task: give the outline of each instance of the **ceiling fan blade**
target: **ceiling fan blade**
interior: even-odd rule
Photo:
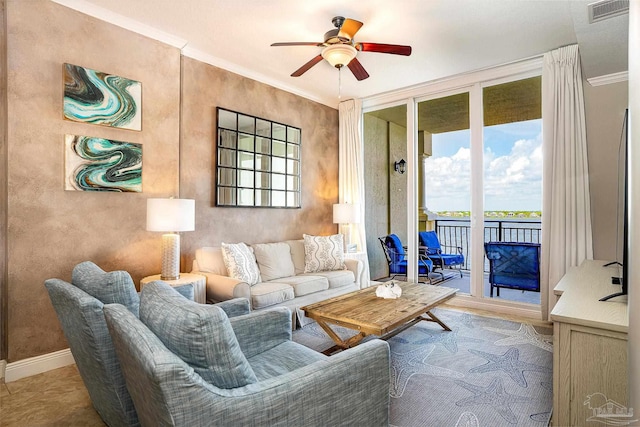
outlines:
[[[275,43],[271,44],[272,48],[274,46],[321,46],[325,43],[319,42],[277,42],[279,43]]]
[[[312,59],[305,64],[293,73],[290,75],[293,77],[299,77],[323,59],[321,55],[318,55]]]
[[[344,37],[349,39],[350,41],[354,36],[359,30],[362,27],[363,23],[359,21],[347,18],[343,23],[339,30],[338,37]]]
[[[411,46],[388,44],[372,43],[363,42],[355,44],[356,49],[363,51],[384,53],[408,56],[412,54],[412,50]]]
[[[369,77],[369,75],[362,65],[357,59],[358,58],[353,58],[348,65],[348,67],[354,75],[358,81],[364,80],[365,79]]]

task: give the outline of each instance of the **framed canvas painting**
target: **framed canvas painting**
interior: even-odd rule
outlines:
[[[68,120],[141,131],[141,96],[142,90],[140,82],[71,64],[64,64],[64,99],[63,106],[64,118]]]
[[[142,144],[117,141],[95,137],[72,135],[65,135],[65,190],[74,191],[129,192],[142,192]]]

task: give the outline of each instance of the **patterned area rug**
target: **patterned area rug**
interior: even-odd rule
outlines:
[[[388,340],[391,350],[390,425],[400,427],[425,426],[452,427],[493,426],[525,426],[540,427],[548,425],[552,406],[552,329],[443,309],[436,309],[432,311],[453,330],[448,333],[433,322],[421,322]],[[319,351],[329,348],[333,343],[315,321],[292,334],[295,341]],[[354,335],[354,331],[343,328],[335,328],[343,338]]]

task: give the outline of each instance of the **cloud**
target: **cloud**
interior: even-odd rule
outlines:
[[[521,139],[516,141],[507,154],[498,155],[488,147],[484,149],[484,190],[485,210],[540,210],[542,193],[542,159],[541,134],[534,139]],[[426,160],[427,188],[427,207],[433,211],[460,210],[469,210],[471,189],[470,148],[461,147],[453,156],[433,157]]]

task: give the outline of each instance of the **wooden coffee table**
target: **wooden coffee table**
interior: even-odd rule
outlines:
[[[399,333],[418,322],[423,321],[432,321],[437,323],[447,331],[452,330],[429,311],[433,308],[455,296],[458,289],[405,282],[394,282],[400,285],[402,292],[401,297],[396,299],[384,299],[376,296],[376,287],[368,288],[302,307],[308,317],[315,320],[334,341],[336,345],[324,351],[323,354],[330,354],[340,349],[345,349],[355,346],[367,335],[375,335],[383,339],[389,338]],[[336,325],[360,331],[359,333],[345,340],[341,339],[330,326]]]

